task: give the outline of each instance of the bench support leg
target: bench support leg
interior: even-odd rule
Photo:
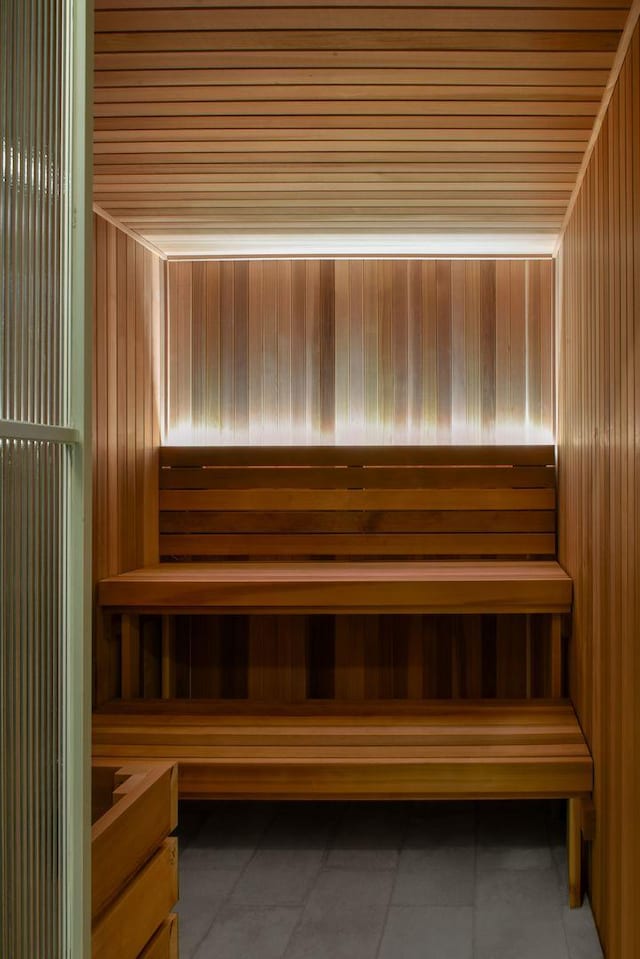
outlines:
[[[161,694],[163,699],[170,699],[175,697],[176,689],[175,660],[175,620],[173,616],[162,615],[162,644],[161,667]]]
[[[568,870],[569,902],[570,908],[577,908],[582,905],[583,895],[582,872],[582,800],[578,798],[572,798],[568,800],[567,815],[567,848]]]
[[[551,617],[549,641],[548,673],[548,693],[551,698],[561,698],[563,690],[562,685],[563,660],[562,639],[562,618],[560,614],[554,613]]]

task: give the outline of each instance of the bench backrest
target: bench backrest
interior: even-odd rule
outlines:
[[[163,560],[277,559],[314,558],[404,558],[553,557],[556,551],[555,484],[554,448],[550,446],[441,447],[215,447],[163,447],[160,452],[160,555]]]

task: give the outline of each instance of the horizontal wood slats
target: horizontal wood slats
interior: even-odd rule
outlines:
[[[257,491],[264,489],[392,489],[398,491],[405,489],[456,489],[546,488],[555,486],[555,474],[553,469],[533,467],[512,467],[500,468],[482,467],[426,468],[405,466],[399,467],[301,467],[243,467],[237,468],[211,467],[204,461],[201,468],[161,469],[160,474],[160,488],[165,489],[249,489]]]
[[[559,257],[559,386],[558,435],[560,516],[559,557],[576,582],[569,678],[571,692],[597,768],[594,796],[597,824],[593,846],[590,897],[607,958],[621,959],[640,954],[640,698],[638,688],[640,663],[640,30],[637,25],[561,245]]]
[[[123,889],[177,825],[177,770],[173,767],[160,765],[142,771],[134,767],[133,771],[125,769],[118,771],[119,781],[112,783],[113,791],[109,798],[112,805],[92,826],[92,916],[94,921]],[[93,774],[94,781],[100,773],[99,767]]]
[[[220,240],[227,226],[237,235],[278,228],[288,232],[362,230],[518,232],[524,229],[539,238],[557,234],[607,80],[630,3],[530,2],[526,7],[514,2],[402,3],[221,3],[101,2],[95,16],[95,197],[112,214],[174,254],[206,253],[208,238]],[[357,177],[384,162],[390,169],[373,194]],[[315,190],[311,178],[318,174],[332,178],[331,204]],[[419,188],[401,197],[412,186],[409,177],[414,164],[424,165]],[[485,168],[493,174],[488,184],[476,178]],[[451,178],[451,162],[459,165],[459,176]],[[513,178],[503,182],[499,169]]]
[[[555,508],[555,490],[550,488],[536,489],[486,489],[370,490],[296,490],[296,496],[293,500],[290,490],[261,490],[260,502],[263,509],[282,511],[355,510],[472,510],[528,509],[533,510],[551,510]],[[235,510],[256,511],[254,490],[215,491],[211,490],[166,490],[160,492],[160,510]]]
[[[258,534],[254,535],[192,534],[182,532],[178,534],[165,534],[160,537],[161,556],[209,557],[213,555],[232,556],[268,555],[276,558],[289,555],[326,555],[400,556],[437,554],[444,555],[552,555],[555,551],[555,535],[538,533],[522,534],[499,533],[403,534],[383,534],[367,532],[363,534]]]
[[[281,446],[240,446],[206,447],[207,466],[212,467],[290,467],[349,466],[355,463],[361,466],[464,466],[468,467],[489,466],[553,466],[555,462],[555,447],[550,445],[512,446],[499,445],[483,446],[446,445],[412,446],[308,446],[301,447]],[[202,466],[203,447],[162,446],[159,451],[159,467],[184,468]]]
[[[171,448],[163,448],[159,479],[161,491],[160,550],[161,557],[341,556],[516,556],[553,556],[555,552],[555,524],[553,511],[540,509],[539,492],[554,494],[555,477],[553,449],[481,448],[458,449],[450,453],[435,447],[432,457],[427,448],[382,448],[385,466],[374,465],[376,450],[363,448],[365,465],[359,465],[359,450],[327,450],[335,465],[323,465],[323,449],[314,448],[310,465],[287,465],[302,462],[298,454],[277,448],[260,450],[259,465],[251,465],[251,448],[230,450],[231,461],[244,465],[226,466],[223,451],[206,448],[176,451],[175,466]],[[229,496],[228,492],[245,494],[247,511],[207,513],[205,497]],[[445,492],[450,509],[425,511],[426,501],[433,492]],[[314,499],[323,493],[342,500],[342,510],[321,510]],[[494,510],[482,510],[483,492],[495,490]],[[510,509],[509,493],[520,493],[521,509]],[[517,464],[522,460],[550,465],[511,465],[507,458]],[[378,508],[380,494],[385,495],[383,517]],[[493,515],[501,517],[497,526],[490,521]],[[415,510],[416,496],[424,509]],[[238,528],[233,526],[232,516],[238,517]]]
[[[540,561],[510,562],[479,561],[358,563],[319,562],[289,563],[279,561],[274,563],[182,564],[164,563],[103,580],[98,586],[98,601],[103,607],[171,612],[223,611],[230,612],[425,612],[568,612],[571,604],[571,581],[557,563]]]
[[[142,868],[125,890],[122,896],[98,918],[92,929],[92,959],[136,959],[164,921],[178,898],[178,865],[177,838],[167,838],[155,854]]]
[[[298,513],[284,511],[278,515],[271,512],[204,512],[200,511],[162,512],[160,534],[190,532],[251,533],[278,533],[303,532],[310,527],[318,532],[341,533],[448,532],[506,532],[517,530],[535,532],[553,532],[555,528],[555,514],[551,511],[473,511],[456,510],[452,511],[382,511],[373,513],[335,511]]]
[[[144,712],[129,703],[121,710],[114,706],[94,716],[93,747],[95,755],[168,758],[179,761],[181,795],[192,798],[252,796],[370,798],[402,795],[406,798],[567,795],[589,793],[592,781],[592,762],[571,706],[563,704],[526,703],[471,703],[410,705],[373,702],[359,707],[326,703],[285,708],[276,704],[221,707],[215,703],[169,704],[146,703]]]
[[[167,444],[282,444],[291,447],[338,443],[347,455],[355,444],[448,444],[460,450],[459,455],[442,450],[441,466],[465,461],[467,444],[548,442],[553,430],[554,390],[554,267],[552,261],[351,260],[256,261],[168,263]],[[327,452],[328,463],[350,465],[341,451]],[[484,458],[468,465],[489,465],[487,449],[470,448]],[[405,456],[419,465],[416,448],[408,448]],[[301,453],[292,452],[289,465],[302,464]],[[522,465],[536,465],[521,447]],[[311,449],[307,465],[321,465]],[[386,454],[379,447],[368,456]]]

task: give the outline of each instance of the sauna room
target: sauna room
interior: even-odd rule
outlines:
[[[0,954],[8,959],[640,959],[640,0],[94,0],[8,0],[3,13],[3,121],[11,148],[3,182],[3,317],[38,316],[34,338],[18,320],[0,328],[5,375],[0,423],[4,649],[0,652],[2,804]],[[56,208],[13,186],[22,142],[40,144],[31,164],[61,161]],[[32,392],[60,367],[59,407]],[[56,137],[55,84],[70,138]],[[19,239],[44,212],[44,227],[32,246]],[[42,531],[20,546],[20,523]],[[19,279],[29,255],[39,279]],[[21,82],[34,112],[18,108]]]

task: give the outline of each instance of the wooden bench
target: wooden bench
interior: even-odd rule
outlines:
[[[159,564],[103,580],[97,589],[103,627],[98,640],[98,665],[113,660],[114,635],[119,646],[120,686],[100,695],[94,726],[94,751],[103,757],[172,759],[180,764],[183,797],[292,797],[413,798],[566,797],[570,802],[571,902],[580,899],[580,804],[591,794],[592,762],[573,709],[563,698],[562,618],[571,611],[572,582],[555,560],[555,475],[553,447],[524,447],[202,448],[164,448],[160,457]],[[250,614],[543,614],[548,626],[536,639],[544,648],[544,700],[415,702],[370,700],[359,704],[310,700],[291,704],[175,699],[175,615],[222,613]],[[162,616],[162,698],[140,699],[140,618],[145,612]]]

